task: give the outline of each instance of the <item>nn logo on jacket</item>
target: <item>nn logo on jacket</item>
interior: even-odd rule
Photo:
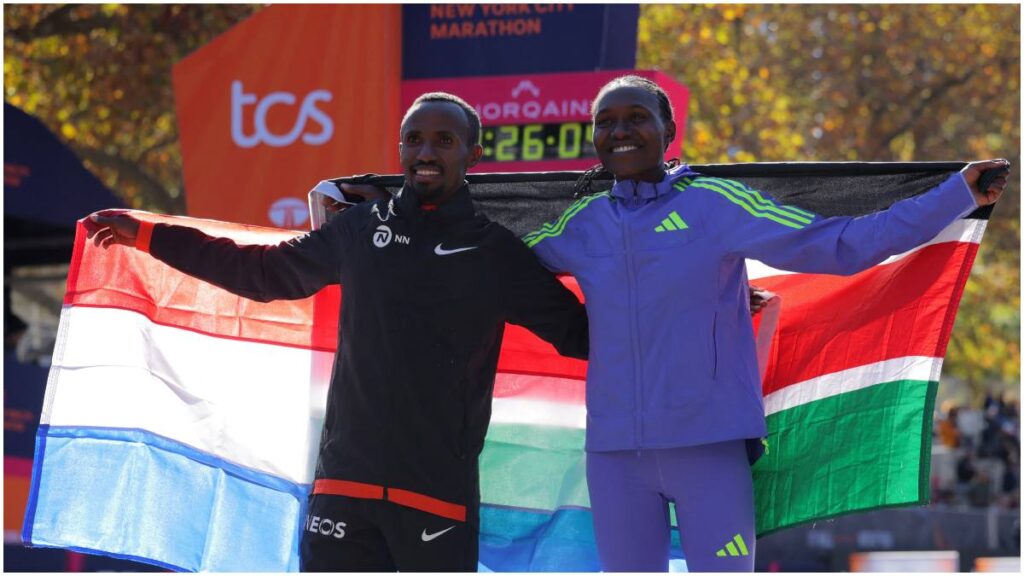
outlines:
[[[680,217],[676,211],[672,211],[669,216],[664,219],[661,224],[655,228],[655,232],[678,231],[683,230],[688,228],[688,226],[684,220]]]
[[[374,232],[372,239],[373,244],[379,248],[383,248],[389,245],[393,240],[399,244],[409,245],[411,241],[410,237],[398,234],[394,234],[388,225],[379,225]]]

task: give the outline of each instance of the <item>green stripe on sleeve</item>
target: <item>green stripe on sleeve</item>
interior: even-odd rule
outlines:
[[[543,223],[539,229],[527,234],[523,238],[524,242],[533,237],[543,232],[554,230],[563,225],[565,221],[572,216],[580,205],[592,197],[593,196],[589,196],[575,201],[563,212],[557,220],[551,223]]]
[[[674,185],[675,188],[681,191],[685,190],[689,186],[691,185],[695,178],[689,177],[685,177],[677,181]]]
[[[694,183],[694,187],[702,188],[714,192],[718,193],[730,201],[742,208],[750,214],[755,217],[768,219],[785,226],[797,229],[802,229],[804,224],[794,222],[786,219],[782,216],[760,211],[751,206],[747,197],[739,197],[735,195],[729,190],[718,186],[712,181],[701,179]]]
[[[802,214],[792,211],[790,206],[781,206],[765,198],[758,192],[737,182],[725,179],[709,178],[708,180],[728,189],[741,196],[746,197],[754,208],[766,212],[772,212],[791,219],[799,223],[808,224],[812,222],[813,213],[810,218]]]
[[[544,239],[558,236],[562,234],[569,220],[585,208],[596,199],[609,196],[609,192],[603,192],[582,199],[570,206],[554,224],[545,224],[538,230],[533,233],[525,235],[523,239],[527,246],[531,248]]]

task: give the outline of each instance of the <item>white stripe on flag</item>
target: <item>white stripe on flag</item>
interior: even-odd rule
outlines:
[[[907,356],[873,363],[828,374],[788,386],[764,397],[765,414],[769,415],[784,410],[833,396],[866,388],[879,384],[901,380],[937,381],[941,370],[943,358],[916,356]]]
[[[310,383],[313,364],[325,362],[317,356],[332,354],[305,349],[215,337],[183,329],[155,324],[140,314],[117,308],[64,307],[41,422],[50,425],[137,429],[152,432],[239,465],[302,483],[311,482],[313,461],[325,399],[327,382]]]
[[[584,429],[586,425],[586,409],[584,405],[538,400],[515,399],[505,398],[494,398],[492,405],[491,423],[498,423],[540,425],[565,428]]]
[[[903,253],[889,257],[878,265],[886,265],[900,260],[928,246],[949,242],[955,242],[979,244],[987,224],[987,220],[969,219],[961,219],[955,221],[944,229],[934,238],[928,242]],[[746,260],[748,279],[753,280],[768,277],[795,274],[796,272],[774,268],[759,261],[750,259]]]

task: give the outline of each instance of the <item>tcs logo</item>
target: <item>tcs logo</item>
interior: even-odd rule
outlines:
[[[236,80],[231,83],[231,130],[232,138],[236,145],[243,148],[253,148],[263,143],[273,147],[282,147],[291,145],[300,138],[304,143],[315,146],[327,143],[333,135],[333,122],[325,112],[317,107],[317,102],[330,102],[334,96],[326,90],[316,90],[306,95],[301,104],[297,118],[290,131],[284,134],[275,134],[268,129],[266,119],[270,109],[276,105],[295,106],[297,99],[295,95],[289,92],[271,92],[261,99],[254,93],[246,93],[242,81]],[[246,107],[255,104],[252,116],[253,133],[247,135],[244,128]],[[309,119],[319,126],[319,130],[306,131]]]

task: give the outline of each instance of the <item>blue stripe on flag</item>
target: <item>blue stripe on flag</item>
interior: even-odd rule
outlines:
[[[293,571],[298,569],[298,544],[308,487],[233,464],[178,442],[141,430],[41,426],[39,436],[30,509],[25,530],[30,545],[68,548],[137,560],[180,570],[227,571]]]
[[[33,462],[30,490],[26,507],[26,517],[23,523],[22,534],[22,539],[24,543],[30,543],[32,540],[32,526],[37,504],[37,497],[41,472],[40,467],[46,447],[46,430],[50,427],[47,425],[40,425],[37,430],[35,446],[35,456]]]
[[[484,504],[481,507],[480,564],[491,571],[600,571],[593,531],[592,515],[589,509],[563,508],[553,511],[529,510]]]
[[[593,528],[592,514],[589,508],[565,507],[552,511],[537,510],[481,504],[480,570],[522,572],[526,571],[563,572],[579,571],[598,572],[600,568]],[[670,571],[679,571],[685,564],[677,527],[672,526],[670,548]]]

